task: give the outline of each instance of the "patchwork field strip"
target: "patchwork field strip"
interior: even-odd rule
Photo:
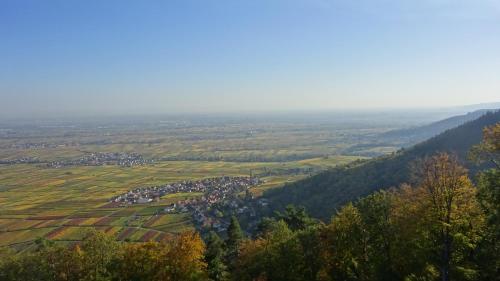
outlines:
[[[134,228],[126,227],[128,228],[124,228],[118,235],[117,240],[123,241],[124,240],[131,236],[133,233],[137,231],[137,230],[138,229]]]
[[[57,220],[66,218],[68,216],[34,216],[27,218],[27,220]]]
[[[150,230],[146,232],[139,240],[142,242],[154,241],[154,239],[160,232],[152,230]]]
[[[110,216],[106,217],[101,218],[94,223],[93,225],[96,226],[106,226],[110,225],[115,221],[119,220],[119,217],[115,217]]]
[[[64,230],[64,227],[59,227],[51,231],[45,235],[45,238],[50,239],[54,239],[58,237]]]
[[[147,221],[147,222],[143,224],[144,227],[148,227],[152,226],[155,222],[161,219],[161,216],[160,215],[156,215],[152,217]]]

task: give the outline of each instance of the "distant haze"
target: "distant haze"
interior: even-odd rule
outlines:
[[[189,1],[22,1],[8,0],[0,2],[0,117],[34,117],[41,116],[190,113],[223,112],[260,112],[298,110],[319,110],[442,107],[500,101],[500,0],[313,0]]]

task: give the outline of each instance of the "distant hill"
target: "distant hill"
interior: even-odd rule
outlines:
[[[379,136],[382,140],[387,141],[397,141],[401,142],[405,146],[409,146],[428,139],[441,133],[447,130],[461,125],[465,123],[476,119],[483,115],[487,112],[492,110],[485,109],[475,111],[462,115],[455,116],[429,124],[417,127],[404,129],[400,129],[387,132]]]
[[[473,111],[484,109],[487,109],[496,110],[500,109],[500,102],[493,102],[489,103],[484,103],[468,105],[458,106],[453,107],[449,108],[449,109],[453,111],[457,110],[470,111],[468,112]]]
[[[411,176],[411,164],[418,159],[442,151],[456,154],[463,163],[474,173],[479,169],[472,163],[466,163],[466,156],[471,146],[480,142],[482,138],[482,128],[500,122],[500,111],[487,113],[479,118],[447,131],[408,149],[402,150],[392,155],[365,161],[359,161],[347,166],[336,168],[297,182],[289,184],[279,189],[270,190],[263,195],[270,200],[273,209],[280,209],[289,204],[302,205],[315,217],[323,219],[329,219],[336,209],[348,202],[369,194],[376,190],[400,185],[405,182],[410,182]]]

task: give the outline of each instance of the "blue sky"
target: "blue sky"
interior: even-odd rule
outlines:
[[[349,109],[360,108],[429,107],[500,101],[500,0],[275,0],[221,1],[217,0],[181,1],[78,1],[0,0],[0,116],[28,116],[74,114],[79,115],[140,113],[217,112]]]

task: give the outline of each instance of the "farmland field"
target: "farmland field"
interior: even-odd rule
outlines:
[[[170,194],[147,204],[134,204],[122,205],[110,202],[111,198],[138,187],[151,186],[225,176],[257,176],[262,182],[249,190],[257,197],[267,190],[341,164],[397,150],[399,143],[378,143],[373,141],[379,133],[398,127],[397,123],[384,122],[363,124],[354,122],[350,126],[332,121],[313,124],[309,121],[268,120],[178,119],[168,121],[150,119],[128,122],[115,120],[76,122],[49,121],[35,124],[17,123],[0,124],[0,246],[26,247],[39,236],[62,242],[78,241],[92,228],[99,229],[121,240],[140,241],[157,240],[163,237],[196,227],[190,215],[185,213],[162,213],[163,208],[178,201],[201,197],[203,193],[184,193]],[[86,155],[113,158],[114,153],[124,153],[126,160],[100,159],[87,160]]]

